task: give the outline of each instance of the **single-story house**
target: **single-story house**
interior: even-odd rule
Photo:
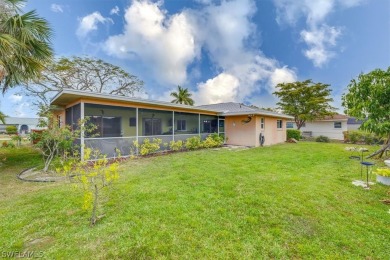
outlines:
[[[39,129],[43,129],[42,128],[38,126],[40,118],[33,118],[13,117],[5,117],[5,124],[3,124],[0,120],[0,133],[6,133],[6,127],[9,126],[14,126],[16,127],[19,134],[27,134],[31,132],[31,130]]]
[[[347,123],[347,129],[348,131],[353,130],[359,130],[359,129],[363,122],[363,120],[357,120],[357,119],[353,117],[349,117]]]
[[[312,137],[325,136],[331,139],[340,140],[344,140],[343,132],[348,130],[347,126],[348,116],[340,114],[337,114],[332,116],[328,116],[323,119],[304,123],[300,130],[303,136],[308,137]],[[289,121],[287,124],[287,128],[295,129],[297,128],[295,122]]]
[[[115,156],[115,151],[120,150],[122,156],[130,155],[130,148],[134,140],[141,144],[145,138],[161,138],[163,144],[175,140],[184,140],[193,136],[198,136],[204,139],[213,132],[225,136],[226,144],[256,147],[262,145],[269,145],[286,142],[286,120],[292,120],[291,116],[253,108],[237,103],[227,103],[199,106],[190,106],[165,102],[83,91],[66,89],[58,93],[50,103],[59,109],[53,111],[61,124],[69,125],[76,129],[78,121],[88,118],[90,122],[96,125],[96,136],[81,136],[78,141],[81,145],[81,153],[83,153],[83,146],[98,149],[109,157]]]

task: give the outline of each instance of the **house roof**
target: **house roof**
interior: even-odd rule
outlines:
[[[239,103],[231,102],[227,102],[225,103],[221,103],[205,105],[197,106],[198,107],[208,109],[210,109],[222,112],[252,112],[257,110],[253,108]]]
[[[88,91],[74,90],[68,89],[64,89],[57,94],[51,101],[51,105],[63,106],[64,107],[69,104],[83,98],[92,98],[97,100],[110,101],[117,101],[121,102],[148,105],[152,105],[159,106],[167,108],[178,108],[192,110],[197,111],[218,112],[211,109],[198,108],[193,106],[178,104],[167,102],[162,101],[150,100],[140,98],[136,98],[100,93],[95,93]]]
[[[247,106],[243,104],[239,103],[231,102],[228,102],[224,103],[220,103],[207,105],[197,106],[203,108],[207,108],[219,111],[222,116],[244,115],[253,114],[258,115],[271,116],[289,119],[293,119],[293,117],[288,115],[270,111],[256,108]]]
[[[346,121],[348,120],[348,116],[340,114],[336,114],[331,116],[326,116],[326,117],[320,120],[314,120],[317,121]]]
[[[294,117],[278,113],[265,110],[257,109],[238,103],[231,102],[198,106],[191,106],[161,101],[150,100],[113,95],[101,93],[94,93],[87,91],[64,89],[55,96],[51,101],[51,105],[63,106],[63,107],[80,99],[85,98],[92,98],[98,100],[107,100],[129,103],[158,106],[166,108],[172,108],[185,109],[200,112],[212,112],[222,116],[246,115],[251,114],[269,116],[291,119]]]
[[[39,118],[34,118],[10,117],[5,117],[5,125],[37,125],[39,122]],[[0,123],[1,124],[2,124],[1,120]]]

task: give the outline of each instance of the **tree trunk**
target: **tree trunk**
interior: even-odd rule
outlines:
[[[390,134],[387,140],[384,144],[380,149],[373,153],[368,156],[367,157],[367,158],[371,158],[377,155],[379,155],[378,158],[382,158],[383,155],[386,150],[386,149],[390,149]]]
[[[91,220],[91,224],[92,226],[96,223],[97,219],[96,213],[97,209],[98,199],[98,192],[99,192],[97,184],[95,184],[94,187],[94,199],[92,213]]]
[[[53,156],[51,153],[45,161],[45,165],[43,171],[46,173],[47,172],[52,160],[54,156]]]

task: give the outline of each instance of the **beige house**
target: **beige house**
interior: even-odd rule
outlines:
[[[202,139],[213,133],[225,136],[226,144],[256,147],[262,145],[269,145],[286,142],[286,121],[293,119],[290,116],[273,112],[257,109],[233,102],[199,106],[191,106],[134,98],[75,90],[63,90],[54,97],[51,103],[59,108],[54,111],[60,123],[76,128],[78,120],[87,118],[97,127],[96,132],[90,136],[80,136],[81,152],[84,146],[98,149],[109,157],[115,157],[119,149],[122,156],[130,155],[130,148],[134,140],[141,144],[146,138],[161,138],[163,143],[168,143],[173,140],[185,140],[193,136],[198,136]]]

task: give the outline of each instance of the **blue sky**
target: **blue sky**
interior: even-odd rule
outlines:
[[[169,93],[179,85],[190,89],[197,105],[231,101],[242,102],[263,107],[274,107],[277,100],[272,94],[277,83],[311,79],[315,82],[329,83],[333,91],[334,105],[342,110],[340,99],[351,79],[356,78],[360,72],[368,72],[376,68],[386,69],[390,64],[390,1],[386,0],[235,0],[228,1],[214,0],[117,1],[113,0],[55,0],[27,1],[26,10],[36,9],[39,15],[47,19],[54,29],[55,34],[52,40],[56,56],[86,55],[100,58],[123,68],[145,82],[145,97],[156,100],[170,101]],[[31,99],[21,94],[21,88],[15,88],[0,97],[0,111],[10,116],[32,117],[36,115],[36,108],[31,105]]]

